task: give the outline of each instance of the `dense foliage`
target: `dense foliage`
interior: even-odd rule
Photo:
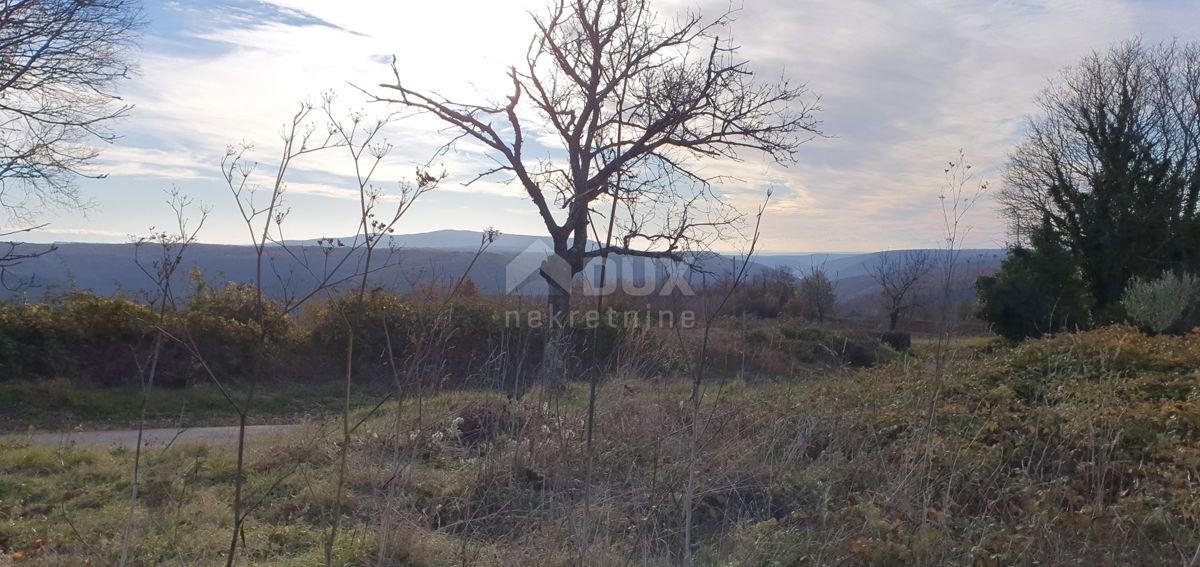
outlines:
[[[510,308],[499,302],[470,296],[453,300],[377,292],[360,299],[355,295],[336,295],[313,303],[304,311],[286,313],[278,303],[266,302],[260,317],[253,288],[232,283],[224,288],[199,287],[184,304],[161,315],[143,304],[122,296],[102,297],[80,292],[66,293],[41,304],[0,303],[0,381],[64,378],[80,384],[109,385],[139,385],[151,359],[156,332],[165,332],[155,383],[169,387],[210,381],[209,371],[234,387],[256,368],[265,378],[297,382],[328,382],[344,371],[348,335],[353,328],[356,376],[368,381],[421,380],[428,384],[452,384],[494,388],[518,388],[541,365],[547,320],[527,308]],[[582,320],[570,330],[570,360],[577,368],[608,368],[633,337],[654,323],[623,315],[598,317],[594,324]]]
[[[532,382],[540,367],[547,329],[541,313],[485,297],[444,298],[417,294],[406,296],[377,291],[360,299],[355,295],[334,295],[313,303],[305,310],[286,314],[277,303],[266,302],[260,318],[253,288],[233,283],[222,288],[198,287],[184,304],[161,315],[133,299],[72,292],[40,304],[0,303],[0,381],[65,378],[78,384],[134,386],[141,383],[152,354],[156,332],[167,333],[157,368],[156,385],[173,387],[211,382],[209,372],[235,387],[256,369],[269,380],[309,383],[333,382],[344,371],[348,337],[353,329],[355,374],[363,381],[389,384],[397,380],[434,385],[465,385],[518,392]],[[713,363],[727,372],[786,373],[804,365],[871,366],[890,360],[896,354],[870,335],[816,328],[801,319],[786,317],[776,326],[755,318],[722,320],[715,331],[721,338],[710,346]],[[581,318],[569,331],[571,375],[606,370],[633,352],[653,351],[659,355],[651,359],[654,374],[669,374],[688,367],[685,350],[698,348],[694,325],[678,337],[651,312],[608,310],[591,323]]]
[[[990,324],[994,332],[1010,340],[1018,340],[1050,334],[1066,329],[1087,328],[1090,323],[1090,299],[1080,267],[1074,256],[1054,240],[1052,233],[1042,232],[1030,248],[1017,247],[1012,250],[996,275],[978,279],[979,316]]]

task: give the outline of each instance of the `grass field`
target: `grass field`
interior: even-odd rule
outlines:
[[[601,387],[590,484],[585,439],[586,384],[571,384],[564,390],[534,389],[517,402],[489,393],[445,392],[356,412],[339,536],[332,552],[335,565],[556,565],[583,562],[588,565],[672,565],[682,556],[683,496],[690,463],[695,462],[696,561],[705,565],[944,564],[1146,565],[1195,564],[1200,535],[1200,336],[1150,338],[1128,328],[1111,328],[1008,347],[983,342],[959,348],[935,402],[933,376],[920,351],[871,370],[830,369],[807,378],[714,379],[705,390],[696,445],[689,442],[689,385],[683,379],[612,378]],[[114,565],[129,510],[131,452],[123,450],[33,447],[11,440],[0,447],[0,513],[9,561],[53,565]],[[313,419],[298,434],[252,442],[247,459],[248,515],[239,565],[318,565],[324,561],[323,543],[332,524],[341,426],[335,419]],[[227,445],[180,445],[144,451],[141,493],[132,522],[131,565],[221,565],[230,540],[233,450]]]
[[[108,387],[76,384],[64,379],[56,380],[0,382],[0,432],[17,433],[31,430],[63,431],[73,429],[100,429],[137,427],[141,405],[141,390],[135,387]],[[152,390],[146,408],[147,425],[164,427],[237,424],[237,416],[218,389],[210,384],[200,384],[184,388],[158,388]],[[254,392],[251,423],[292,422],[323,417],[340,412],[344,399],[344,389],[336,384],[305,384],[275,383]],[[353,391],[353,403],[364,405],[388,393],[375,385]],[[245,400],[249,393],[242,388],[231,391],[236,400]]]

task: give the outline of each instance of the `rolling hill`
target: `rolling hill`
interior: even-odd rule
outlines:
[[[0,292],[11,299],[20,295],[35,301],[47,293],[68,290],[88,290],[101,295],[121,291],[136,297],[154,286],[136,262],[139,253],[145,266],[156,251],[147,247],[138,252],[133,244],[59,243],[55,252],[21,263],[10,274],[33,284],[22,290]],[[465,273],[480,243],[481,234],[473,231],[445,230],[394,236],[388,266],[371,274],[368,285],[403,292],[429,284],[455,282]],[[335,280],[354,272],[362,254],[346,254],[335,248],[330,255],[314,241],[300,241],[269,248],[266,255],[269,276],[266,289],[272,296],[295,295],[312,286],[330,272]],[[762,255],[755,257],[751,273],[770,268],[788,268],[798,272],[821,267],[836,284],[840,301],[852,309],[873,303],[879,291],[868,270],[889,255],[904,254],[904,250],[858,254],[806,254]],[[469,275],[483,293],[496,294],[511,292],[534,294],[544,293],[545,285],[536,275],[521,278],[522,270],[536,269],[514,263],[526,249],[542,250],[548,238],[526,235],[502,235],[480,256]],[[209,285],[221,285],[225,282],[251,282],[254,278],[254,251],[250,246],[197,244],[187,250],[182,273],[200,272]],[[963,250],[954,297],[965,300],[972,298],[974,277],[995,272],[1006,253],[1002,249]],[[614,277],[643,282],[650,272],[662,278],[669,268],[666,263],[627,258],[614,263]],[[728,272],[735,262],[731,256],[715,256],[706,262],[715,273]],[[328,266],[342,262],[341,270],[331,270]],[[184,291],[195,284],[178,285]]]

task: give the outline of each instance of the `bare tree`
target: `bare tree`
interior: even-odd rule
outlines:
[[[5,0],[0,3],[0,206],[10,218],[27,223],[36,211],[31,207],[76,207],[81,204],[75,180],[78,176],[103,177],[85,168],[98,155],[92,143],[114,141],[115,135],[108,126],[131,109],[116,94],[116,86],[130,75],[130,53],[142,16],[140,4],[134,0]],[[23,251],[14,245],[0,255],[0,272],[15,262],[49,251]],[[11,236],[14,230],[0,230],[0,237]]]
[[[434,115],[458,133],[452,142],[464,138],[483,144],[496,164],[475,179],[501,174],[517,181],[534,204],[552,240],[555,253],[540,270],[549,287],[549,308],[552,324],[560,325],[570,306],[570,281],[591,259],[611,254],[678,260],[735,217],[721,208],[711,187],[721,179],[706,176],[699,164],[706,159],[738,159],[743,152],[765,153],[779,162],[791,162],[799,145],[819,132],[815,105],[802,85],[756,82],[745,61],[738,58],[738,48],[721,35],[731,21],[728,13],[709,21],[694,13],[669,22],[660,21],[646,0],[559,0],[543,15],[533,17],[537,30],[522,66],[509,69],[513,89],[502,103],[461,103],[432,92],[413,89],[403,82],[393,62],[394,83],[380,85],[396,94],[375,98]],[[622,202],[620,232],[608,246],[589,246],[589,231],[596,216],[602,217],[612,199]],[[526,136],[535,131],[552,132],[562,150],[551,150]],[[613,182],[621,174],[625,182]]]
[[[878,264],[868,267],[868,273],[880,287],[883,306],[888,316],[888,331],[894,332],[902,315],[911,305],[911,293],[915,287],[933,268],[935,264],[928,251],[915,250],[900,254],[884,253]]]
[[[798,286],[798,294],[802,302],[802,312],[807,319],[823,322],[835,312],[837,300],[836,283],[827,276],[825,264],[813,265],[804,271]]]

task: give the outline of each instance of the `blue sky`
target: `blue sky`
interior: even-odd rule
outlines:
[[[1090,51],[1127,38],[1199,40],[1200,2],[1113,0],[992,0],[843,1],[745,0],[731,31],[756,70],[765,77],[788,76],[821,96],[823,128],[832,136],[803,146],[794,165],[786,168],[751,155],[743,162],[707,163],[705,172],[735,175],[740,181],[720,187],[729,202],[750,211],[767,186],[776,190],[764,223],[765,251],[858,251],[938,245],[938,190],[944,163],[963,148],[981,176],[995,181],[1008,149],[1021,137],[1022,117],[1034,110],[1033,99],[1049,78]],[[505,68],[521,59],[531,32],[527,10],[541,10],[544,0],[368,1],[364,0],[198,1],[146,2],[148,21],[138,59],[141,72],[121,92],[136,108],[117,128],[124,137],[104,150],[95,167],[109,177],[81,183],[89,210],[45,215],[51,226],[33,239],[44,241],[121,241],[171,221],[164,191],[174,187],[212,208],[203,241],[243,243],[246,235],[218,169],[226,145],[253,142],[255,158],[269,169],[278,150],[279,130],[302,100],[316,100],[322,92],[337,90],[341,107],[375,114],[388,109],[364,104],[350,85],[372,86],[391,78],[387,62],[394,53],[405,82],[462,98],[478,99],[506,93]],[[487,167],[485,156],[468,144],[441,161],[451,178],[414,207],[399,232],[496,227],[507,233],[540,234],[540,222],[522,192],[498,179],[464,188],[462,182]],[[289,189],[289,237],[306,238],[353,232],[356,205],[345,160],[323,156],[297,164]],[[420,117],[399,122],[387,135],[395,149],[379,179],[384,186],[405,179],[447,138],[432,121]],[[1002,246],[1004,229],[987,202],[972,214],[969,246]],[[726,2],[663,0],[655,4],[665,15],[695,8],[715,15]]]

